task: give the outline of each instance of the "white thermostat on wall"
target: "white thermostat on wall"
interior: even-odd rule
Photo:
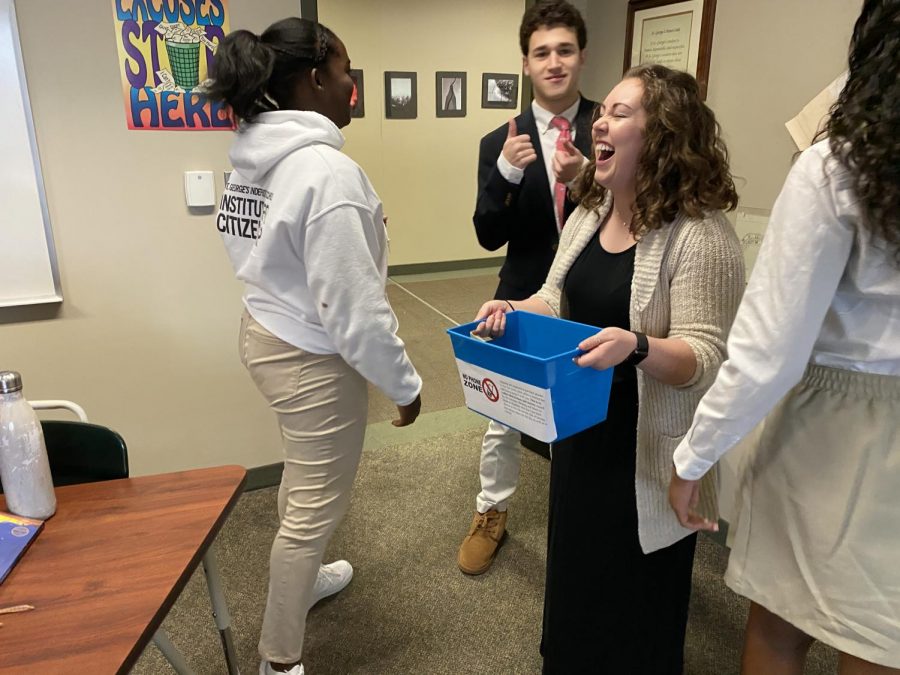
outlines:
[[[208,207],[215,206],[215,189],[213,175],[213,171],[186,171],[184,174],[184,183],[186,204],[190,207]]]

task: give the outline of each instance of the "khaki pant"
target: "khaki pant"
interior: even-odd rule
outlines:
[[[749,450],[742,474],[739,506],[729,534],[733,542],[725,581],[731,589],[762,606],[810,636],[852,656],[887,667],[900,668],[900,538],[897,533],[900,508],[900,377],[809,365],[802,381],[790,391],[768,416],[758,444]]]
[[[241,359],[258,388],[277,415],[284,446],[285,466],[278,496],[279,528],[271,549],[269,590],[259,647],[260,657],[271,662],[290,663],[300,660],[307,612],[317,574],[327,543],[348,509],[351,491],[362,451],[367,415],[367,385],[365,380],[338,355],[311,354],[284,342],[269,332],[245,312],[242,318],[240,336]]]

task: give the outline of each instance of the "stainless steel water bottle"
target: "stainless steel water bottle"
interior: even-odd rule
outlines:
[[[22,392],[22,379],[17,371],[0,371],[0,478],[5,496],[7,510],[21,516],[38,519],[47,519],[55,513],[56,501],[43,434],[39,420]]]

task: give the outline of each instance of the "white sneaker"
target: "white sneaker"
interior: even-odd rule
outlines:
[[[298,664],[289,670],[282,673],[271,668],[269,662],[262,660],[259,667],[259,675],[304,675],[304,669],[302,664]]]
[[[345,588],[351,581],[353,574],[353,569],[349,562],[343,560],[339,560],[332,563],[320,566],[314,586],[311,599],[310,606],[311,607],[326,597],[336,594]]]

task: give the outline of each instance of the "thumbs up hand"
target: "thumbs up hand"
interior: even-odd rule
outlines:
[[[556,150],[552,162],[552,168],[557,182],[564,183],[568,183],[576,178],[586,159],[570,140],[564,143],[562,148]]]
[[[532,144],[528,134],[518,134],[515,119],[511,118],[509,121],[508,134],[503,146],[502,153],[505,159],[513,166],[522,170],[537,159],[537,154]]]

